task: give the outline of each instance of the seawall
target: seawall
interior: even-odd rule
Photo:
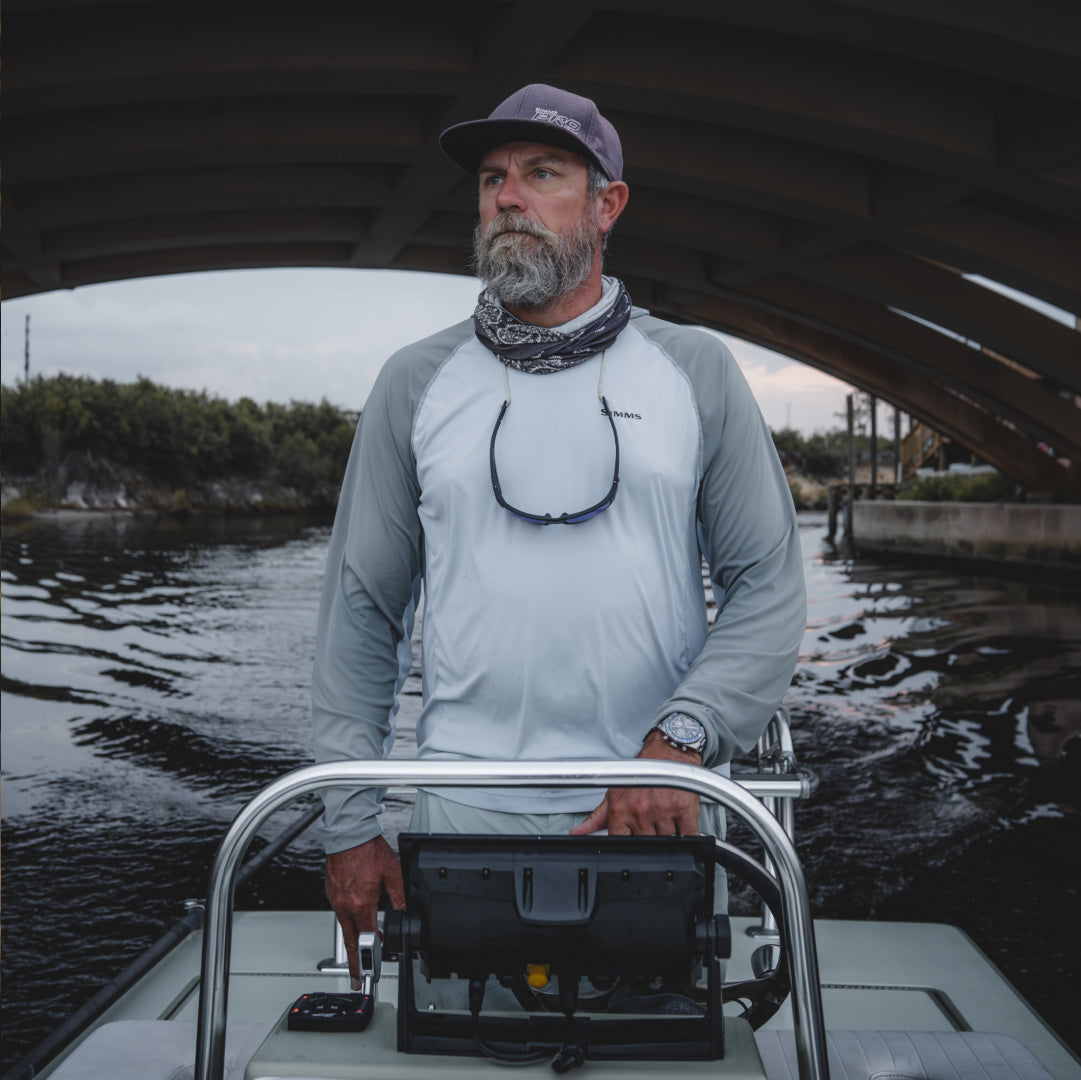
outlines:
[[[1051,569],[1058,567],[1081,572],[1081,505],[976,503],[856,500],[852,506],[852,535],[857,549],[903,554],[970,559]]]

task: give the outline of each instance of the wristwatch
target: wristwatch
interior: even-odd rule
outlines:
[[[707,743],[706,732],[701,722],[688,714],[676,712],[668,715],[651,729],[659,731],[664,741],[670,745],[684,752],[695,751],[702,757]]]

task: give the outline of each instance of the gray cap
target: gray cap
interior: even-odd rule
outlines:
[[[623,162],[621,144],[615,128],[601,114],[592,100],[545,84],[530,84],[507,98],[485,119],[459,123],[448,128],[440,135],[439,144],[446,155],[467,172],[476,173],[484,154],[492,148],[509,142],[526,141],[558,146],[572,151],[597,164],[610,180],[621,180]]]

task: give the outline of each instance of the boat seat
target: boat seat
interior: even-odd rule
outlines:
[[[52,1080],[193,1080],[197,1026],[194,1022],[146,1020],[109,1022],[96,1029],[63,1061],[52,1075]],[[248,1063],[274,1025],[268,1023],[229,1023],[227,1030],[223,1079],[241,1077]]]
[[[932,1031],[853,1031],[831,1030],[826,1035],[831,1080],[1054,1080],[1023,1043],[1008,1035],[993,1033]],[[755,1033],[768,1080],[799,1080],[793,1031],[761,1029]]]

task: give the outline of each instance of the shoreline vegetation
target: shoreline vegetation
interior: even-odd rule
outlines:
[[[358,415],[328,403],[257,404],[248,397],[232,403],[203,392],[168,388],[143,378],[128,384],[63,374],[0,388],[0,468],[2,472],[2,515],[11,518],[52,510],[144,512],[168,515],[333,512]]]
[[[258,404],[248,397],[233,403],[205,393],[164,387],[144,377],[131,384],[63,374],[0,388],[0,512],[6,520],[54,511],[145,513],[181,516],[197,514],[333,513],[359,413],[327,403]],[[798,510],[825,510],[828,486],[847,476],[847,436],[842,430],[805,436],[789,427],[772,433]],[[945,476],[917,480],[903,492],[906,498],[970,501],[1004,501],[1017,497],[1012,483],[998,473],[971,477]],[[857,480],[865,485],[870,479],[868,437],[856,436]],[[892,445],[880,443],[879,482],[890,483],[894,472]]]

